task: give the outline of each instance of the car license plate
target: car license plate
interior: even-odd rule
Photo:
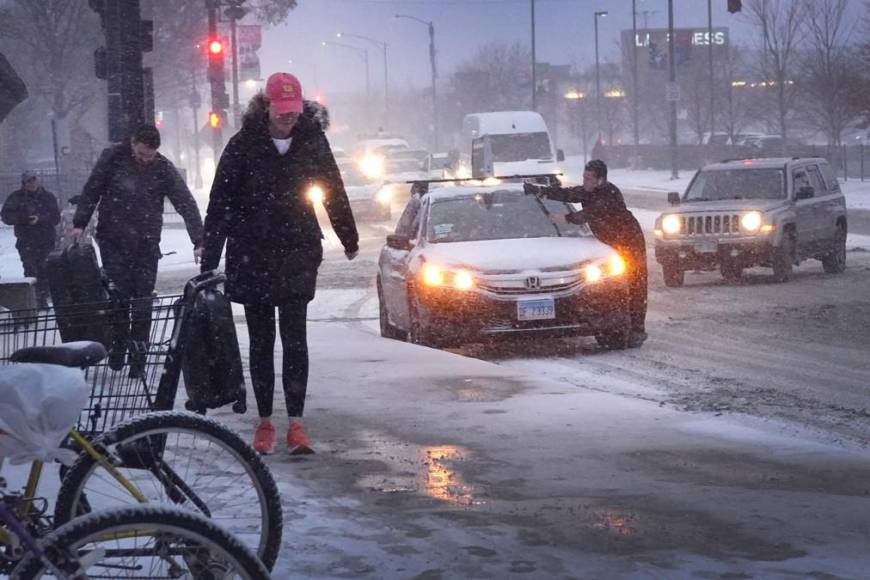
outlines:
[[[716,253],[718,249],[718,241],[714,239],[712,240],[702,240],[695,243],[695,249],[696,253]]]
[[[542,298],[527,300],[520,300],[517,304],[517,317],[519,321],[545,320],[555,318],[555,306],[553,297]]]

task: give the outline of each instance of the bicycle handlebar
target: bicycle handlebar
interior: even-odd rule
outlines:
[[[199,274],[188,281],[185,286],[185,296],[189,293],[196,294],[203,290],[203,289],[216,286],[226,280],[225,274],[216,270],[211,270]]]

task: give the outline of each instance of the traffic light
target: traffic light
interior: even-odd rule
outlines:
[[[742,0],[727,0],[727,8],[730,13],[734,13],[742,11]]]
[[[227,117],[226,112],[221,110],[222,111],[210,111],[208,118],[208,124],[210,128],[215,129],[220,129],[225,126],[226,118]]]
[[[212,38],[207,41],[208,65],[208,80],[221,83],[225,81],[225,46],[223,41],[218,38]]]

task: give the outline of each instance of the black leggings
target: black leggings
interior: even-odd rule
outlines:
[[[308,355],[306,325],[307,313],[307,302],[288,302],[278,307],[280,332],[283,351],[283,384],[287,413],[290,417],[302,417],[307,388],[308,372]],[[272,416],[273,406],[275,374],[274,369],[275,323],[275,306],[257,304],[244,306],[250,341],[250,371],[260,418]]]

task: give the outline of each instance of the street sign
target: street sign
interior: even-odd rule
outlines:
[[[668,82],[665,86],[666,102],[678,102],[680,99],[680,88],[678,83],[674,82]]]
[[[238,39],[239,77],[240,81],[253,80],[260,80],[261,76],[259,58],[257,52],[261,46],[262,40],[261,29],[261,25],[239,25],[237,29]]]

